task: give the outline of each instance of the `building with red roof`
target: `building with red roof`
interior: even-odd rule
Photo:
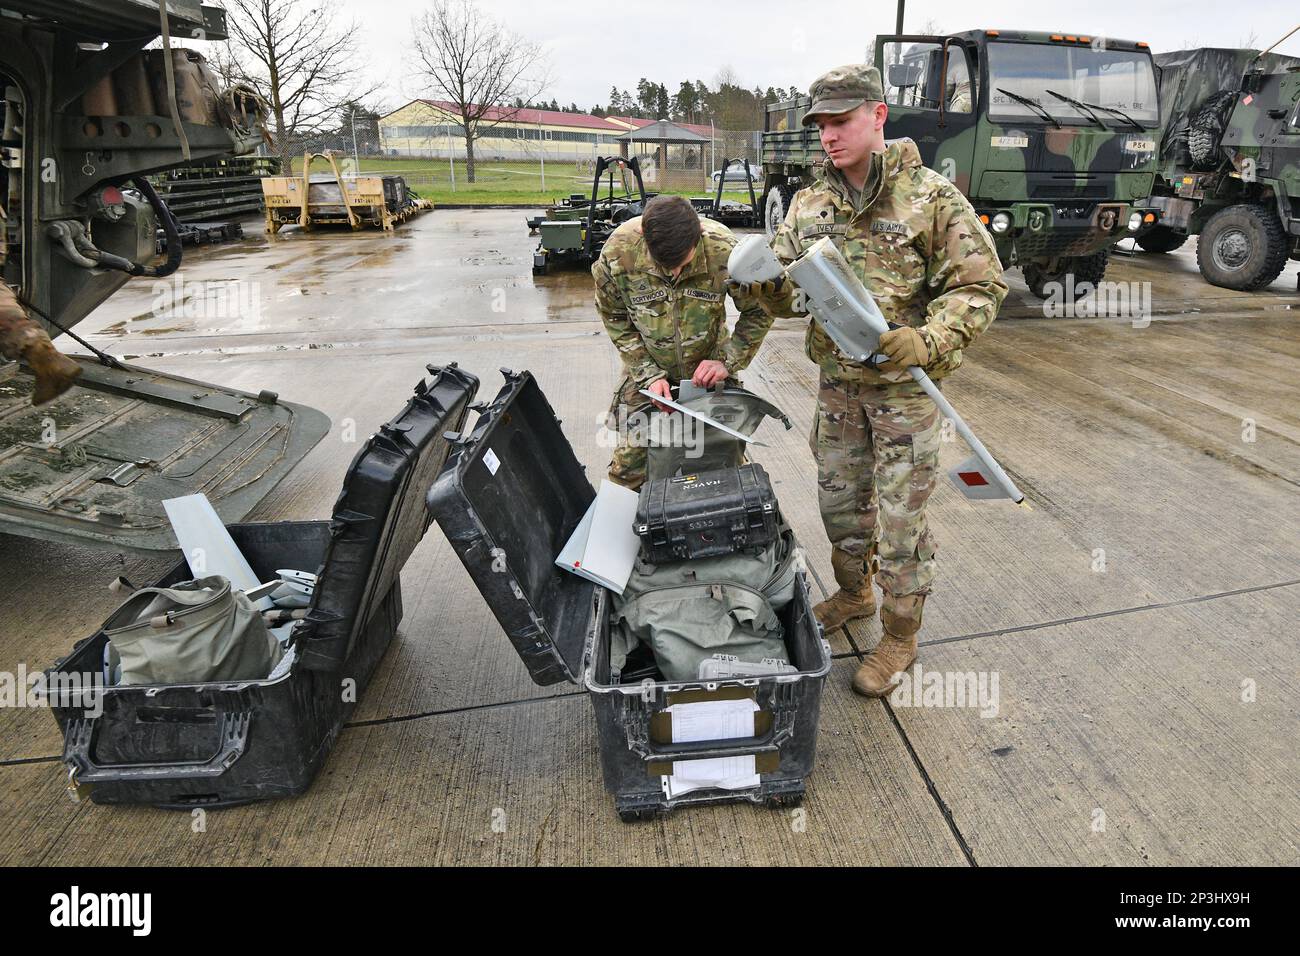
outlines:
[[[489,107],[485,112],[479,136],[475,143],[476,160],[507,160],[550,159],[571,161],[618,153],[618,136],[630,130],[643,128],[655,120],[620,116],[598,117],[588,114],[530,108]],[[459,115],[452,103],[440,100],[417,99],[379,118],[381,150],[388,155],[441,157],[465,155]],[[710,138],[712,129],[708,125],[676,124],[700,136]]]

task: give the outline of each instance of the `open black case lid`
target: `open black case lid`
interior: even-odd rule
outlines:
[[[556,567],[554,561],[596,496],[547,399],[529,372],[516,373],[502,369],[507,381],[494,400],[482,410],[471,433],[459,439],[428,496],[428,506],[537,684],[580,680],[596,585]]]
[[[478,378],[452,364],[445,367],[427,366],[432,378],[420,381],[403,410],[371,436],[352,461],[332,514],[329,542],[307,619],[294,632],[303,666],[319,670],[337,670],[346,661],[358,635],[391,588],[432,521],[422,500],[446,460],[450,445],[444,434],[461,429],[478,386]]]

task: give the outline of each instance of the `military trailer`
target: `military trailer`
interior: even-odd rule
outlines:
[[[355,231],[367,225],[390,231],[419,211],[431,209],[433,204],[410,193],[403,176],[391,173],[362,173],[342,170],[334,152],[304,154],[301,176],[268,176],[261,179],[266,211],[267,231],[276,234],[283,225],[295,224],[308,231],[314,225],[347,225]],[[311,163],[318,158],[324,159],[330,165],[330,172],[310,173]]]
[[[969,199],[994,240],[1004,267],[1019,266],[1032,293],[1044,298],[1057,288],[1081,294],[1104,276],[1110,245],[1155,223],[1157,214],[1147,201],[1153,179],[1160,116],[1152,57],[1146,43],[1081,35],[981,29],[942,36],[902,35],[876,37],[875,62],[881,65],[888,111],[886,137],[913,139],[925,164],[953,181]],[[806,96],[769,105],[763,138],[765,224],[770,236],[783,219],[795,192],[813,179],[824,159],[816,128],[800,125],[810,101]]]
[[[1160,223],[1136,239],[1148,253],[1168,252],[1182,245],[1190,235],[1198,235],[1197,258],[1201,274],[1213,285],[1240,290],[1255,290],[1273,283],[1290,259],[1300,258],[1300,59],[1248,50],[1200,48],[1155,56],[1163,117],[1157,176],[1150,203],[1161,210]]]

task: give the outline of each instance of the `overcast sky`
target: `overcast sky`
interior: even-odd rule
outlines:
[[[665,84],[671,96],[683,79],[702,80],[712,86],[719,69],[729,65],[744,87],[806,87],[820,72],[843,63],[861,61],[877,33],[893,33],[896,4],[890,0],[819,0],[815,3],[748,0],[480,0],[479,6],[522,35],[545,45],[553,79],[544,96],[585,108],[606,103],[611,85],[634,92],[640,76]],[[908,0],[905,29],[916,32],[929,20],[946,32],[985,27],[1058,31],[1147,41],[1155,53],[1191,46],[1267,46],[1300,21],[1300,5],[1293,0],[1254,0],[1233,4],[1203,0],[1091,0],[1085,4],[1046,1],[1033,5],[1009,0]],[[339,0],[343,19],[354,18],[361,24],[370,72],[385,88],[382,104],[390,109],[425,93],[414,73],[405,35],[411,17],[427,7],[427,0]],[[1300,57],[1300,32],[1278,50]]]

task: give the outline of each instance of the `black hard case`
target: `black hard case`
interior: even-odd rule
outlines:
[[[608,639],[613,618],[609,591],[555,566],[554,560],[594,498],[594,492],[548,401],[529,372],[505,372],[506,384],[480,415],[470,433],[460,437],[429,496],[429,507],[537,684],[567,680],[587,688],[596,718],[605,783],[623,820],[649,816],[683,805],[740,800],[776,806],[797,805],[814,762],[821,693],[830,665],[830,652],[812,612],[806,576],[799,570],[794,598],[781,615],[797,674],[742,679],[625,685],[611,683]],[[756,737],[697,743],[671,743],[671,704],[750,695],[759,705]],[[745,791],[700,790],[669,800],[659,780],[675,760],[753,754],[761,776],[760,786]]]
[[[51,694],[51,707],[65,737],[64,763],[97,803],[142,803],[174,808],[218,807],[299,794],[308,788],[396,632],[402,613],[399,572],[431,523],[423,499],[449,452],[445,432],[461,428],[479,381],[455,366],[429,368],[432,377],[419,383],[403,411],[372,436],[353,459],[330,521],[247,523],[230,526],[230,533],[260,580],[273,580],[277,568],[315,569],[320,576],[308,618],[293,631],[297,657],[287,674],[276,679],[201,684],[116,686],[104,689],[101,716],[90,716],[83,696]],[[49,688],[68,686],[60,678],[100,671],[107,638],[101,630],[76,644],[72,653],[46,672]],[[155,584],[165,587],[193,576],[183,560]]]
[[[636,531],[642,542],[642,555],[650,563],[664,563],[725,555],[745,550],[758,551],[776,541],[780,524],[780,512],[768,475],[759,463],[747,463],[735,468],[726,468],[649,481],[642,487],[636,514]]]

